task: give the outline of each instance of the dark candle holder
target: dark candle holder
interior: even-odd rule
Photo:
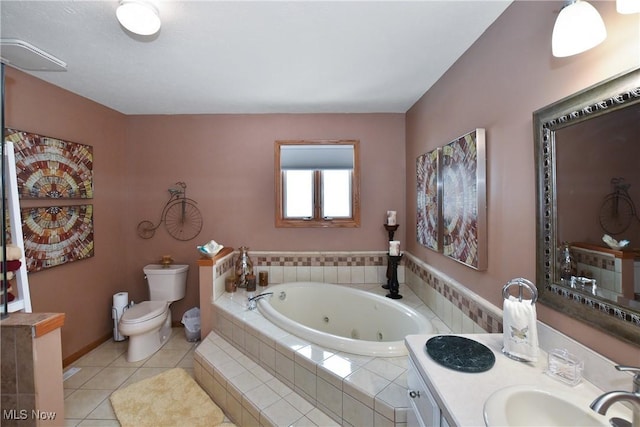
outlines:
[[[397,273],[398,266],[404,254],[397,255],[397,256],[388,254],[388,258],[389,260],[388,265],[391,271],[391,276],[388,281],[387,288],[390,292],[385,296],[392,299],[401,299],[404,297],[399,294],[399,284],[398,280]]]
[[[395,240],[394,239],[394,234],[397,229],[398,229],[399,225],[399,224],[392,225],[386,224],[384,224],[384,226],[388,233],[389,241]]]
[[[398,229],[399,225],[399,224],[392,225],[386,224],[383,225],[388,233],[389,242],[390,241],[394,240],[394,234],[397,229]],[[384,289],[389,289],[389,285],[388,284],[391,279],[391,270],[390,263],[388,263],[386,272],[387,284],[383,284],[381,287]]]

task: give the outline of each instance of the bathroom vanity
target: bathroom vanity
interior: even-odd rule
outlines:
[[[511,359],[502,354],[502,334],[469,334],[460,336],[474,340],[487,346],[495,355],[495,363],[492,368],[484,372],[476,373],[459,372],[445,367],[434,361],[425,351],[425,342],[435,335],[409,335],[404,339],[409,351],[409,367],[407,378],[410,410],[407,416],[408,426],[440,426],[444,427],[465,426],[484,426],[485,422],[483,417],[484,405],[488,398],[497,391],[514,385],[528,385],[554,389],[571,394],[573,402],[589,411],[589,404],[604,391],[585,380],[575,386],[571,386],[552,378],[544,373],[547,363],[547,355],[541,349],[538,362],[519,362]],[[615,405],[607,413],[603,421],[615,416],[631,420],[631,413],[621,405]],[[625,388],[631,384],[620,384]],[[541,412],[549,409],[540,407]]]

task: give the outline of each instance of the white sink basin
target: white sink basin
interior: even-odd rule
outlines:
[[[484,419],[487,427],[508,426],[544,426],[548,427],[557,426],[609,426],[608,417],[598,414],[590,409],[589,406],[565,390],[558,388],[547,388],[531,385],[505,387],[499,390],[490,396],[484,404]]]

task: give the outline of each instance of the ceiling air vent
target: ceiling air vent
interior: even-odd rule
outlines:
[[[0,61],[8,65],[27,71],[66,71],[67,64],[61,60],[49,54],[26,42],[16,39],[0,39]]]

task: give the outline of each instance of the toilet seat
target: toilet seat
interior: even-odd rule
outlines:
[[[125,310],[120,320],[124,324],[135,324],[145,322],[156,317],[163,315],[168,307],[168,302],[162,301],[144,301]]]

